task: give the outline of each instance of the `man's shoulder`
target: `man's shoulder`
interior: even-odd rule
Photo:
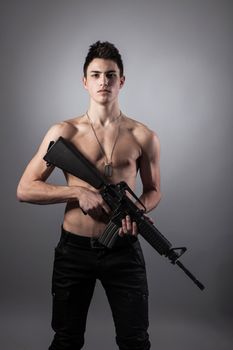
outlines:
[[[128,128],[132,133],[134,136],[142,145],[153,140],[158,140],[158,137],[155,131],[151,130],[147,125],[134,119],[130,117],[125,117],[126,124]]]
[[[71,119],[63,120],[65,121],[58,122],[52,125],[49,130],[48,133],[55,138],[57,138],[61,136],[65,138],[70,139],[76,135],[79,131],[82,125],[82,116],[78,116],[80,117],[75,117]]]

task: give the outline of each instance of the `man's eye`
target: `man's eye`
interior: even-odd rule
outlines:
[[[99,74],[97,73],[95,73],[90,76],[93,77],[98,78],[99,76]]]
[[[110,79],[113,78],[117,75],[114,73],[109,73],[105,76],[108,76],[106,77]]]

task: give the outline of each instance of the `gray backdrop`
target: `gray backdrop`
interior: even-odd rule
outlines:
[[[170,346],[174,349],[229,350],[233,344],[232,325],[233,312],[232,301],[233,290],[232,275],[232,221],[231,208],[233,188],[232,183],[232,110],[233,104],[232,51],[233,1],[189,0],[159,0],[77,1],[73,0],[21,1],[4,0],[0,4],[1,72],[0,82],[1,86],[1,246],[0,260],[1,278],[0,347],[4,350],[45,350],[53,336],[50,328],[51,310],[50,285],[54,247],[59,237],[64,205],[40,206],[17,203],[15,196],[17,183],[26,165],[36,150],[45,132],[53,123],[84,113],[88,103],[88,97],[81,84],[83,62],[89,45],[98,40],[109,40],[119,47],[125,63],[126,83],[120,98],[122,112],[145,123],[158,133],[161,143],[162,202],[151,215],[160,229],[174,245],[188,245],[189,251],[181,259],[200,280],[206,284],[206,290],[202,292],[177,268],[161,257],[147,244],[141,240],[147,265],[150,290],[150,331],[153,349],[167,350]],[[97,285],[88,319],[85,350],[96,349],[116,349],[113,324],[110,311],[102,287]],[[58,170],[50,180],[58,183],[64,183]]]

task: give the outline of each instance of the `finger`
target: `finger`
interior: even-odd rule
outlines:
[[[137,225],[136,222],[133,222],[132,225],[132,235],[135,235],[135,237],[138,233]]]
[[[85,211],[80,207],[80,208],[84,215],[87,215],[87,212]]]
[[[131,232],[132,228],[131,219],[129,215],[127,215],[126,218],[126,224],[127,232]]]
[[[110,214],[111,210],[109,206],[104,202],[103,201],[102,208],[107,214]]]
[[[119,236],[123,237],[123,233],[122,226],[121,229],[120,227],[118,232]]]
[[[127,234],[127,228],[126,223],[126,219],[122,219],[122,230],[123,234]]]

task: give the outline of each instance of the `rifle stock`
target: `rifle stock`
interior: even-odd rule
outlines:
[[[107,184],[104,178],[90,162],[83,155],[73,144],[62,137],[58,137],[60,138],[50,146],[44,158],[47,163],[58,167],[63,170],[79,178],[88,183],[97,189],[99,189]]]

